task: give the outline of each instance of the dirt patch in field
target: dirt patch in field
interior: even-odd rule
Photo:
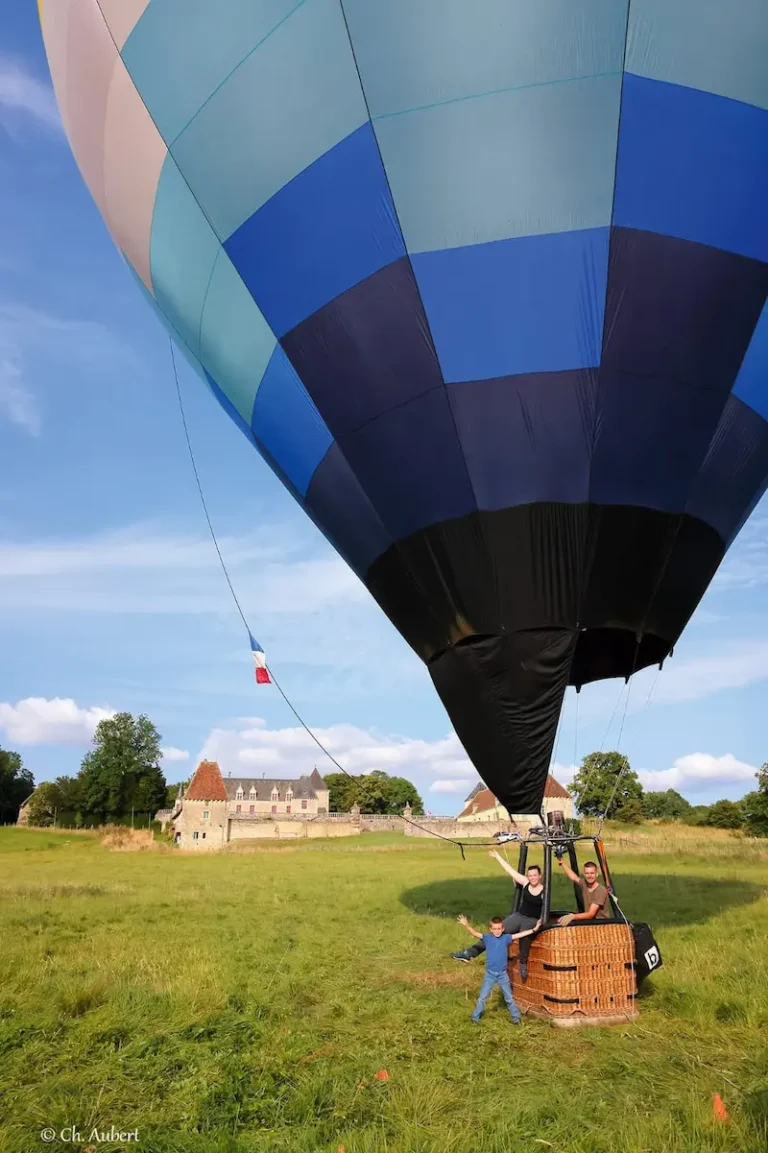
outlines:
[[[170,845],[155,839],[153,833],[147,830],[140,830],[117,826],[106,828],[101,838],[101,842],[104,847],[112,851],[127,852],[165,852],[170,850]]]
[[[464,971],[464,967],[448,970],[427,970],[420,972],[409,972],[397,974],[397,979],[406,983],[435,988],[439,987],[468,988],[477,983],[468,972]]]

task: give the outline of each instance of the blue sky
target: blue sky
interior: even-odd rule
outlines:
[[[256,688],[248,645],[206,529],[183,437],[166,337],[136,288],[82,182],[58,122],[33,3],[13,0],[0,7],[0,647],[0,745],[18,749],[38,780],[76,771],[98,719],[114,709],[148,712],[162,733],[169,781],[187,775],[201,752],[218,758],[225,772],[283,776],[330,766],[301,731],[274,688]],[[475,780],[423,667],[364,590],[179,357],[190,433],[210,510],[237,591],[253,629],[295,706],[351,772],[379,767],[413,777],[434,812],[455,812]],[[749,522],[663,674],[641,673],[628,691],[617,681],[584,689],[576,727],[575,695],[570,689],[556,751],[556,774],[567,781],[574,762],[596,747],[621,745],[648,788],[677,787],[694,802],[740,796],[754,786],[754,768],[768,758],[764,713],[768,660],[768,511],[764,504]]]

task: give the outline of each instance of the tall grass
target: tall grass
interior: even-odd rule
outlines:
[[[687,858],[654,830],[607,830],[610,840],[648,838],[648,844],[617,844],[610,859],[627,914],[653,923],[666,963],[642,996],[640,1019],[627,1027],[562,1032],[533,1021],[514,1031],[501,1005],[493,1003],[479,1027],[468,1021],[481,976],[480,967],[455,964],[447,954],[470,941],[454,920],[463,911],[477,924],[508,907],[511,884],[480,849],[461,855],[446,844],[388,834],[217,854],[112,853],[93,836],[0,829],[0,1150],[5,1153],[40,1151],[43,1126],[139,1130],[139,1144],[97,1143],[93,1149],[139,1148],[150,1153],[362,1153],[489,1153],[552,1149],[560,1153],[765,1152],[768,1133],[768,862],[750,855],[750,843],[732,840],[733,854],[720,855],[699,844]],[[731,1117],[725,1124],[713,1118],[712,1093],[720,1092]],[[558,876],[557,902],[569,900],[569,889]],[[732,847],[715,835],[706,845]]]
[[[684,825],[681,821],[653,821],[637,827],[608,821],[601,832],[609,850],[627,852],[636,855],[661,853],[708,860],[730,860],[738,862],[768,863],[768,840],[747,837],[741,830],[728,830]],[[584,831],[591,835],[597,830],[597,822],[584,822]]]

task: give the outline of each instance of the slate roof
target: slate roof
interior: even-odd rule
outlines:
[[[227,801],[227,794],[218,763],[211,761],[202,761],[198,766],[185,792],[184,799],[199,801]]]
[[[465,807],[459,815],[463,817],[493,809],[496,805],[497,801],[492,791],[480,783],[471,792],[466,798]],[[544,798],[553,798],[570,799],[570,793],[549,773],[545,785]]]
[[[261,777],[253,778],[231,775],[223,781],[228,800],[234,801],[239,787],[243,790],[243,801],[252,800],[271,801],[274,788],[278,793],[278,800],[285,801],[288,788],[292,790],[294,799],[317,799],[317,791],[327,791],[327,786],[318,772],[314,770],[310,776],[303,775],[297,779],[278,779]],[[251,788],[255,789],[255,796],[251,796]]]

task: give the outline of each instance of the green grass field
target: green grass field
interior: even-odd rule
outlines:
[[[445,844],[385,834],[200,857],[167,852],[111,853],[93,836],[0,828],[0,1150],[4,1153],[77,1147],[59,1142],[43,1145],[40,1130],[77,1125],[86,1149],[140,1149],[152,1153],[260,1151],[374,1153],[503,1153],[518,1150],[594,1153],[766,1151],[768,1131],[768,852],[763,844],[645,830],[623,832],[610,857],[616,886],[627,915],[653,924],[666,964],[645,990],[638,1023],[609,1029],[557,1030],[535,1021],[513,1030],[500,1000],[492,1002],[479,1028],[469,1022],[482,967],[456,964],[446,954],[471,942],[453,918],[462,911],[477,923],[508,909],[512,885],[481,849],[461,855]],[[139,1130],[139,1143],[87,1143],[91,1129]],[[728,1106],[729,1122],[714,1120],[711,1097],[717,1090]]]

